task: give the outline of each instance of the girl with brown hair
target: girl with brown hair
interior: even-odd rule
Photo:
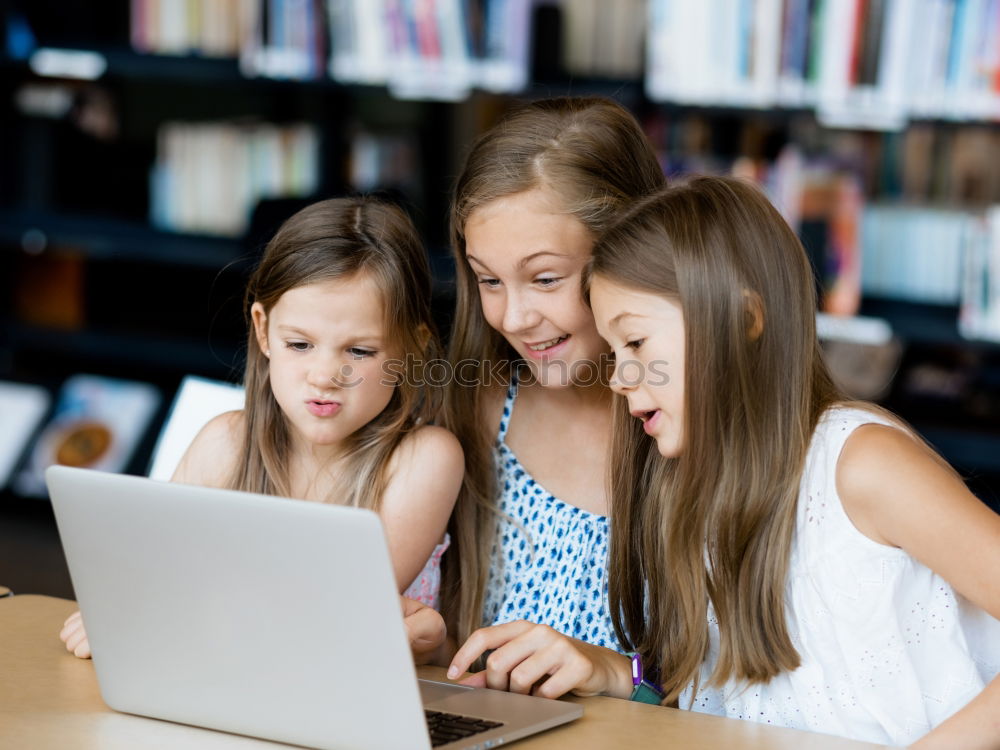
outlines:
[[[1000,518],[970,494],[959,477],[898,418],[868,403],[848,402],[832,383],[817,343],[813,276],[804,251],[787,224],[756,188],[732,179],[699,177],[642,201],[603,237],[593,256],[590,298],[598,328],[618,357],[611,386],[617,395],[612,473],[611,611],[621,639],[659,672],[659,700],[690,709],[888,744],[974,748],[1000,747],[1000,576]],[[544,681],[538,691],[635,695],[626,658],[588,645],[566,643],[577,655],[576,672]],[[519,653],[519,684],[535,685],[547,666]]]
[[[608,533],[604,475],[611,432],[611,398],[606,386],[608,353],[581,294],[580,281],[595,240],[629,204],[665,182],[656,156],[634,117],[615,101],[601,98],[557,98],[529,103],[516,110],[474,142],[453,193],[451,233],[457,276],[457,302],[449,354],[456,378],[447,390],[444,425],[460,439],[466,455],[466,476],[450,527],[453,549],[445,563],[442,612],[448,622],[449,645],[429,657],[446,664],[455,647],[480,626],[509,621],[550,637],[559,632],[618,649],[607,608],[605,573]]]
[[[399,589],[428,606],[437,606],[441,557],[448,544],[446,525],[461,484],[463,457],[459,443],[445,428],[431,425],[440,401],[421,375],[419,366],[434,359],[437,352],[430,309],[430,274],[425,252],[411,221],[400,208],[368,198],[341,198],[312,204],[285,222],[268,245],[245,291],[248,322],[245,409],[217,416],[194,438],[171,480],[175,481],[369,508],[382,517]],[[71,617],[62,633],[68,649],[83,657],[90,652],[78,613]]]

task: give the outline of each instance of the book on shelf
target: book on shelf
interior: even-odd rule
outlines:
[[[60,464],[116,472],[125,470],[159,406],[161,397],[158,389],[148,383],[83,374],[77,374],[66,380],[59,391],[51,418],[38,436],[21,471],[15,476],[12,486],[17,493],[26,497],[45,497],[44,470],[54,464]]]
[[[527,86],[529,71],[529,43],[531,27],[531,0],[479,0],[479,4],[483,6],[482,55],[475,58],[478,83],[485,90],[496,92],[518,92]]]
[[[965,337],[1000,342],[1000,206],[993,206],[977,221],[969,223],[965,228],[965,262],[962,283],[962,300],[959,322],[959,330]]]
[[[829,126],[886,130],[900,130],[911,116],[967,120],[990,120],[1000,118],[1000,0],[705,0],[693,4],[668,0],[651,0],[647,36],[647,91],[651,99],[712,106],[815,107],[820,121]]]
[[[248,27],[239,46],[240,68],[246,76],[262,76],[279,79],[307,80],[321,77],[326,70],[328,49],[326,14],[323,0],[240,0],[245,7],[242,11]]]
[[[130,36],[132,47],[142,53],[169,55],[194,55],[235,58],[239,55],[241,47],[252,34],[259,3],[245,0],[201,0],[194,2],[163,0],[130,0]]]
[[[157,158],[150,177],[151,220],[155,227],[170,231],[240,236],[247,230],[252,209],[260,199],[309,196],[315,193],[319,184],[319,137],[315,127],[305,123],[280,126],[267,123],[172,123],[161,125],[157,139]]]
[[[861,304],[862,264],[860,227],[864,205],[862,190],[859,179],[851,173],[842,173],[835,176],[830,187],[832,203],[827,221],[829,226],[826,256],[827,264],[824,275],[823,311],[835,315],[848,316],[857,314]]]
[[[329,0],[326,5],[331,48],[328,68],[331,77],[341,82],[386,86],[395,97],[406,99],[460,100],[466,98],[474,87],[498,92],[522,90],[527,83],[531,0]]]
[[[349,178],[351,186],[357,191],[368,192],[389,189],[400,190],[409,194],[420,191],[419,177],[421,173],[420,162],[420,149],[413,132],[374,133],[362,131],[355,134],[351,140],[349,167]]]
[[[901,129],[907,122],[907,105],[905,91],[908,51],[913,37],[911,0],[858,0],[854,3],[835,4],[841,12],[828,11],[824,28],[829,27],[825,40],[830,46],[824,50],[817,94],[817,113],[820,120],[832,127],[850,127],[895,130]]]
[[[959,304],[964,256],[967,248],[966,235],[969,225],[977,220],[975,213],[960,210],[887,204],[868,206],[861,225],[863,256],[862,290],[866,296],[952,306]]]
[[[698,155],[707,139],[702,115],[678,117],[663,113],[645,123],[653,141],[673,150],[659,156],[669,172],[729,173],[757,181],[792,228],[798,233],[816,270],[823,311],[845,315],[856,314],[861,298],[879,298],[952,307],[967,306],[965,331],[972,337],[990,329],[979,321],[993,320],[996,292],[986,293],[998,283],[998,250],[987,251],[995,242],[997,215],[979,208],[1000,195],[994,163],[982,156],[1000,148],[1000,135],[979,126],[946,129],[942,141],[953,145],[945,149],[931,144],[943,136],[924,124],[903,135],[873,139],[845,133],[826,134],[822,149],[799,147],[794,141],[785,145],[772,162],[758,155],[744,155],[730,162]],[[747,143],[763,139],[760,133],[744,132],[739,139]],[[873,192],[880,196],[876,201],[868,197]]]
[[[563,67],[569,75],[614,78],[640,78],[643,62],[643,40],[646,24],[646,2],[642,0],[621,0],[611,3],[600,0],[563,0],[559,5],[562,17],[563,39],[562,37]]]
[[[325,13],[322,0],[201,0],[194,2],[179,0],[130,0],[130,33],[132,48],[143,53],[166,55],[193,55],[239,59],[243,75],[279,78],[306,79],[320,77],[325,70],[327,45]]]
[[[780,39],[775,42],[774,46],[778,51],[779,67],[775,97],[792,106],[805,103],[805,89],[806,81],[811,79],[809,74],[810,44],[812,42],[811,7],[816,0],[784,0],[780,23]]]
[[[389,30],[389,52],[391,61],[386,83],[391,93],[400,99],[425,99],[460,100],[467,97],[475,82],[473,62],[469,54],[470,46],[466,37],[467,26],[460,0],[388,0],[387,5],[393,8],[387,20],[395,26]],[[373,32],[384,34],[385,21]]]
[[[200,4],[159,0],[132,0],[132,45],[138,51],[165,54],[198,54],[237,57],[243,75],[308,81],[328,75],[339,82],[389,86],[397,96],[409,98],[463,99],[478,80],[468,32],[468,19],[474,5],[484,6],[488,24],[502,24],[498,32],[503,44],[481,45],[491,55],[524,45],[510,24],[517,23],[517,7],[522,9],[526,21],[530,0],[281,0],[207,0]],[[516,61],[524,75],[492,75],[491,84],[504,90],[525,85],[527,58]]]

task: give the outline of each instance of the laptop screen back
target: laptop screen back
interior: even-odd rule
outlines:
[[[368,511],[56,466],[47,470],[47,480],[74,587],[90,640],[99,684],[106,703],[117,710],[314,747],[427,747],[426,728],[385,540],[378,517]]]

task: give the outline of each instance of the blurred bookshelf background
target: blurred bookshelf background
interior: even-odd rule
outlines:
[[[244,331],[240,297],[247,272],[277,224],[307,202],[352,191],[382,192],[409,209],[428,243],[436,276],[436,314],[446,331],[452,302],[446,228],[448,195],[468,143],[518,101],[565,94],[614,96],[639,117],[669,176],[698,172],[738,174],[758,181],[802,238],[817,271],[822,303],[819,325],[832,367],[849,392],[884,404],[911,422],[958,469],[984,501],[1000,509],[1000,0],[226,0],[0,0],[0,433],[0,584],[68,595],[50,511],[36,477],[46,461],[111,461],[117,470],[147,474],[151,452],[179,385],[186,375],[238,382]],[[30,557],[39,577],[20,583]]]

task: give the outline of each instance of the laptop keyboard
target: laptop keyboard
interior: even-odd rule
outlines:
[[[436,747],[502,726],[502,723],[453,714],[434,711],[425,710],[426,719],[429,728],[432,746]]]

